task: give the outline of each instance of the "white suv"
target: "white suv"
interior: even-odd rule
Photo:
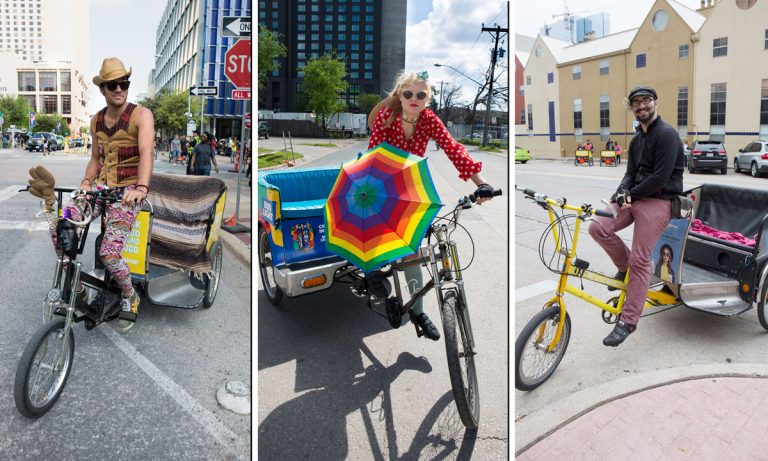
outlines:
[[[759,177],[764,173],[768,173],[768,142],[764,141],[755,141],[750,143],[744,149],[739,149],[739,153],[734,157],[734,172],[738,173],[744,170],[748,170],[753,177]]]

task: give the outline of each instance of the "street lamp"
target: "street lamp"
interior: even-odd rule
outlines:
[[[434,66],[437,67],[445,67],[449,68],[462,75],[476,84],[482,87],[485,85],[481,83],[468,76],[462,72],[455,68],[449,65],[439,64],[441,63],[435,63]]]

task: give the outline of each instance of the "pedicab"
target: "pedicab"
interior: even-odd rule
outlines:
[[[732,317],[755,307],[760,325],[768,331],[768,216],[764,204],[768,202],[768,191],[717,184],[705,184],[685,192],[679,199],[673,201],[673,218],[651,254],[653,274],[645,305],[646,309],[684,306],[693,310],[724,317]],[[552,198],[528,189],[518,189],[548,213],[550,223],[545,230],[539,245],[540,258],[547,268],[558,275],[558,290],[520,331],[515,342],[515,387],[519,390],[533,390],[551,377],[563,358],[571,336],[571,319],[566,309],[565,294],[569,293],[600,308],[603,322],[615,324],[623,308],[630,272],[624,280],[617,280],[611,275],[590,268],[590,262],[577,255],[581,224],[595,216],[615,217],[613,207],[607,210],[587,204],[568,204],[566,198]],[[585,280],[620,290],[618,295],[602,301]],[[570,283],[572,279],[578,279],[578,284]],[[518,312],[525,308],[518,306]]]
[[[201,306],[207,308],[213,305],[219,286],[223,256],[219,235],[226,197],[226,185],[218,178],[171,175],[154,173],[147,197],[121,252],[130,269],[132,282],[142,299],[155,305],[189,309]],[[43,323],[33,335],[22,353],[15,375],[14,396],[17,408],[22,415],[33,418],[43,415],[56,403],[68,379],[74,360],[74,324],[82,322],[87,330],[119,318],[121,290],[104,266],[98,254],[105,230],[104,213],[101,214],[101,233],[96,237],[93,261],[86,264],[82,259],[92,222],[94,208],[122,200],[122,189],[104,188],[84,193],[87,203],[82,222],[63,215],[61,205],[65,196],[79,192],[74,188],[53,188],[58,198],[55,214],[46,213],[50,218],[49,224],[56,229],[58,250],[62,253],[56,260],[52,283],[43,302]],[[85,292],[76,291],[81,284]]]
[[[600,155],[600,168],[604,165],[618,167],[619,162],[617,154],[615,150],[601,150]]]
[[[593,166],[594,163],[593,158],[592,151],[587,150],[577,149],[575,152],[575,157],[574,164],[577,166]]]
[[[393,328],[398,328],[417,300],[435,288],[442,321],[452,391],[461,420],[470,429],[479,425],[479,393],[474,358],[476,353],[472,331],[457,244],[449,238],[451,233],[458,228],[461,212],[474,206],[475,196],[461,197],[446,215],[435,218],[442,205],[430,176],[426,160],[383,143],[341,166],[258,172],[258,254],[260,275],[265,294],[270,303],[277,306],[287,297],[292,298],[307,295],[331,288],[335,284],[347,285],[355,295],[365,299],[368,307],[387,320]],[[431,276],[422,288],[404,300],[399,274],[408,266],[426,266]],[[383,277],[387,294],[377,294],[368,278],[373,273]],[[412,316],[412,322],[419,337],[423,333]]]

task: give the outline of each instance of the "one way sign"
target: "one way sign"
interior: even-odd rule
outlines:
[[[222,22],[221,33],[222,37],[251,37],[251,19],[247,17],[222,17]]]
[[[215,86],[192,86],[189,90],[190,95],[201,96],[205,95],[212,96],[217,96],[218,92],[218,88]]]

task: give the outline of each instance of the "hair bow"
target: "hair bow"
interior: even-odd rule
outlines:
[[[427,71],[425,70],[416,74],[418,78],[419,78],[426,81],[427,80],[429,79],[429,75]]]

